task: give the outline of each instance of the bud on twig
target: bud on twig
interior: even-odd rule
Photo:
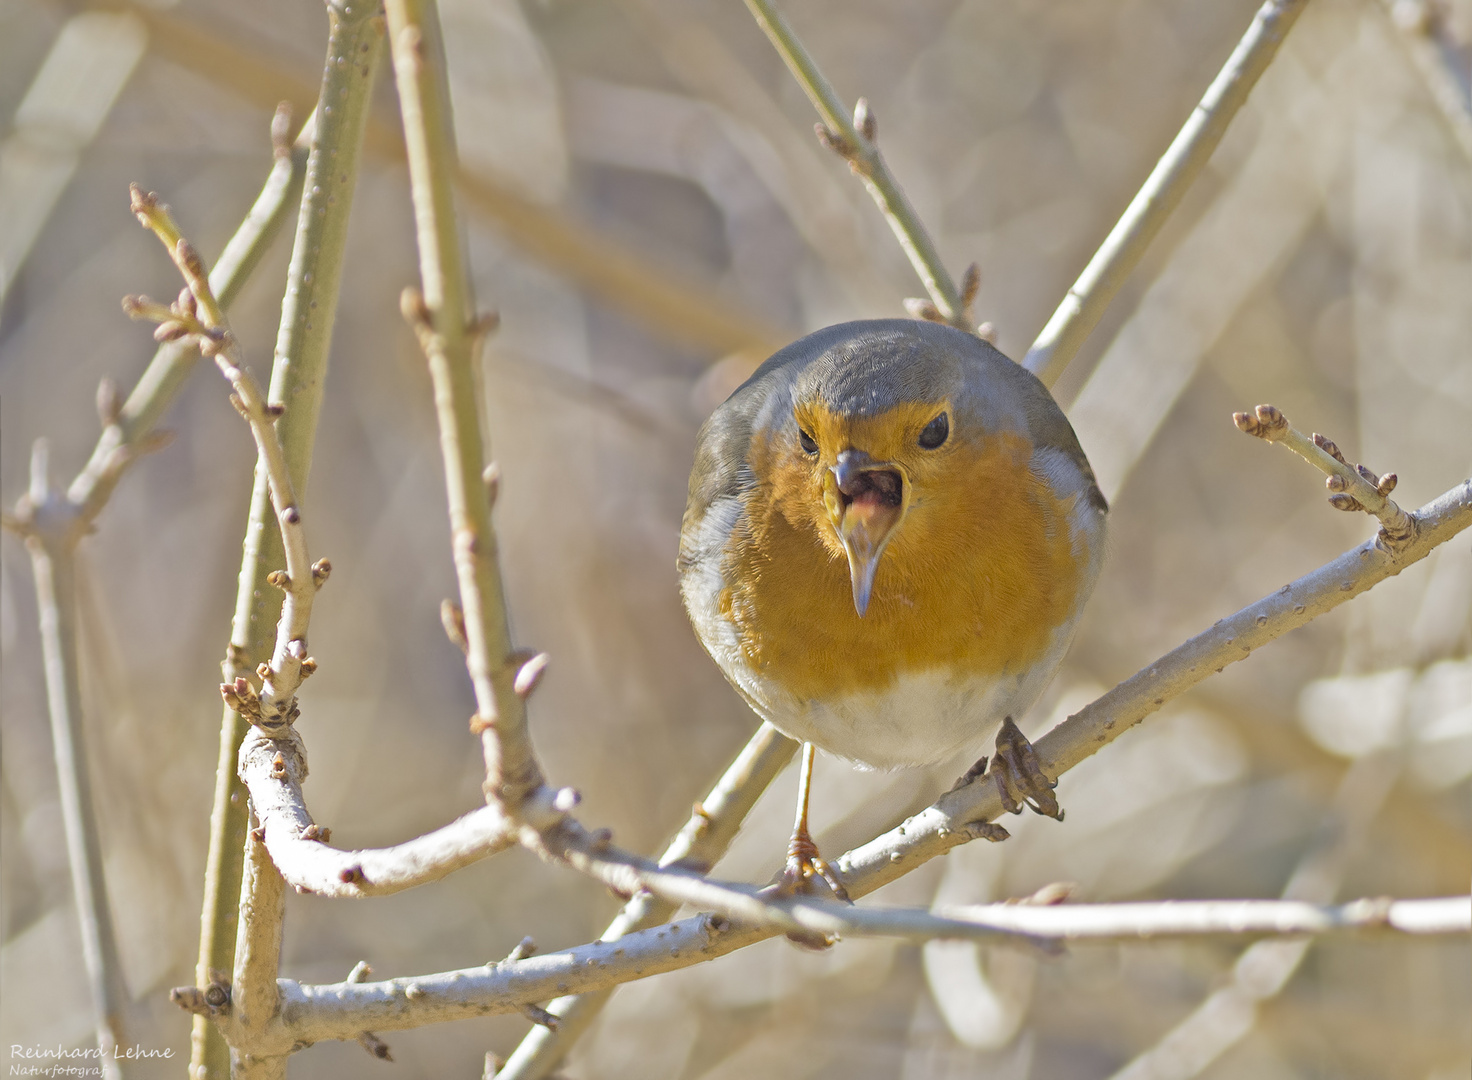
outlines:
[[[861,96],[856,103],[853,119],[855,129],[864,139],[872,143],[877,137],[877,120],[866,98]]]

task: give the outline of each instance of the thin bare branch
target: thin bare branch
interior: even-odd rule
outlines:
[[[295,694],[302,680],[315,670],[315,663],[306,653],[306,637],[313,599],[331,571],[327,560],[311,563],[295,489],[275,423],[284,409],[268,405],[263,390],[238,358],[238,346],[209,284],[202,259],[182,234],[167,207],[135,184],[131,190],[134,215],[160,238],[186,280],[187,293],[167,309],[137,296],[126,299],[123,306],[136,318],[161,319],[161,329],[175,327],[198,343],[201,351],[212,358],[233,388],[232,403],[249,424],[269,490],[284,548],[286,569],[268,575],[268,583],[282,590],[285,597],[277,627],[277,641],[271,660],[256,670],[263,683],[258,693],[243,675],[221,688],[228,705],[266,732],[279,732],[296,718]]]
[[[877,203],[926,290],[930,301],[918,301],[912,313],[919,317],[944,322],[972,333],[976,330],[968,300],[950,276],[934,244],[880,153],[876,139],[877,121],[866,99],[859,98],[852,116],[780,12],[767,0],[747,0],[748,8],[818,112],[822,122],[817,127],[820,140],[847,160]]]
[[[1060,304],[1027,353],[1023,364],[1048,386],[1053,386],[1084,343],[1132,270],[1206,164],[1239,109],[1276,54],[1284,38],[1304,8],[1308,0],[1266,0],[1247,31],[1148,178]]]
[[[723,856],[753,805],[791,758],[797,745],[765,722],[703,800],[694,809],[693,814],[659,859],[659,866],[676,866],[706,872]],[[546,1009],[559,1020],[556,1027],[540,1026],[531,1030],[496,1075],[503,1080],[539,1080],[553,1069],[597,1016],[612,994],[612,988],[588,994],[558,997]],[[678,904],[649,892],[640,892],[632,898],[599,938],[606,943],[666,921],[674,914]]]
[[[770,933],[730,924],[718,916],[702,915],[638,932],[613,943],[602,941],[559,952],[461,970],[369,983],[345,983],[312,986],[281,980],[281,1019],[260,1044],[272,1052],[285,1052],[298,1042],[356,1038],[358,1030],[397,1030],[468,1017],[520,1011],[521,1004],[572,991],[588,992],[710,960],[762,940]],[[1337,907],[1276,901],[1040,906],[999,904],[963,909],[959,917],[946,918],[923,912],[891,912],[849,909],[854,923],[866,922],[863,932],[914,940],[969,939],[994,936],[998,925],[1027,926],[1057,940],[1116,942],[1148,937],[1228,936],[1292,936],[1344,932],[1395,932],[1411,934],[1462,934],[1472,927],[1472,897],[1419,900],[1363,900]]]
[[[387,895],[436,880],[515,844],[515,832],[496,806],[485,806],[435,831],[390,848],[346,851],[329,847],[330,830],[315,824],[305,805],[300,784],[307,774],[306,751],[295,728],[288,728],[277,738],[253,729],[242,744],[239,771],[250,792],[251,805],[270,856],[288,885],[299,891],[337,898],[358,898]]]
[[[305,494],[327,366],[348,227],[376,69],[382,54],[382,21],[372,5],[328,6],[329,38],[318,100],[332,103],[332,108],[317,116],[298,215],[269,390],[269,401],[287,406],[274,427],[284,448],[292,489]],[[228,706],[223,710],[205,879],[197,985],[206,987],[212,970],[232,970],[247,815],[246,791],[236,774],[239,747],[246,730],[245,719]],[[227,682],[250,676],[272,651],[267,629],[278,624],[274,592],[266,578],[285,561],[278,529],[267,528],[272,508],[265,471],[257,469],[244,543],[231,636],[223,672]],[[214,1024],[195,1018],[190,1065],[194,1080],[225,1080],[230,1071],[229,1050]]]
[[[487,490],[482,475],[486,465],[475,363],[480,331],[466,271],[454,203],[455,150],[438,17],[431,0],[391,0],[386,6],[391,48],[402,113],[416,221],[422,291],[406,290],[402,307],[425,352],[434,386],[448,492],[454,557],[465,624],[466,660],[478,707],[473,726],[481,736],[487,771],[486,794],[515,817],[524,799],[543,784],[526,729],[524,698],[514,687],[524,659],[513,654]]]

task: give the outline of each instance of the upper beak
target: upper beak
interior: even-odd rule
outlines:
[[[889,463],[875,462],[863,451],[850,449],[842,452],[824,478],[824,500],[826,509],[844,547],[849,563],[854,603],[858,616],[863,617],[870,601],[877,565],[884,548],[903,514],[905,503],[905,479],[900,469]]]

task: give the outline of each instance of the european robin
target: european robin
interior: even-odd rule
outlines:
[[[758,715],[805,746],[797,818],[782,882],[795,891],[816,871],[844,895],[807,833],[806,809],[814,746],[871,767],[930,765],[975,748],[1001,723],[993,765],[1007,808],[1063,816],[1029,744],[1012,721],[1036,700],[1062,660],[1101,567],[1107,505],[1070,424],[1040,380],[977,337],[934,322],[888,319],[843,323],[811,334],[775,353],[708,418],[698,436],[678,559],[683,600],[702,645]],[[958,783],[986,773],[984,757]]]

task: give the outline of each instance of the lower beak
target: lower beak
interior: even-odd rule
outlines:
[[[878,563],[885,547],[903,513],[903,499],[884,497],[885,489],[877,489],[862,482],[852,483],[849,471],[840,467],[827,473],[824,486],[825,507],[843,545],[849,564],[855,610],[861,619],[865,614],[870,601]],[[895,476],[903,491],[903,480],[896,469],[879,467]]]

